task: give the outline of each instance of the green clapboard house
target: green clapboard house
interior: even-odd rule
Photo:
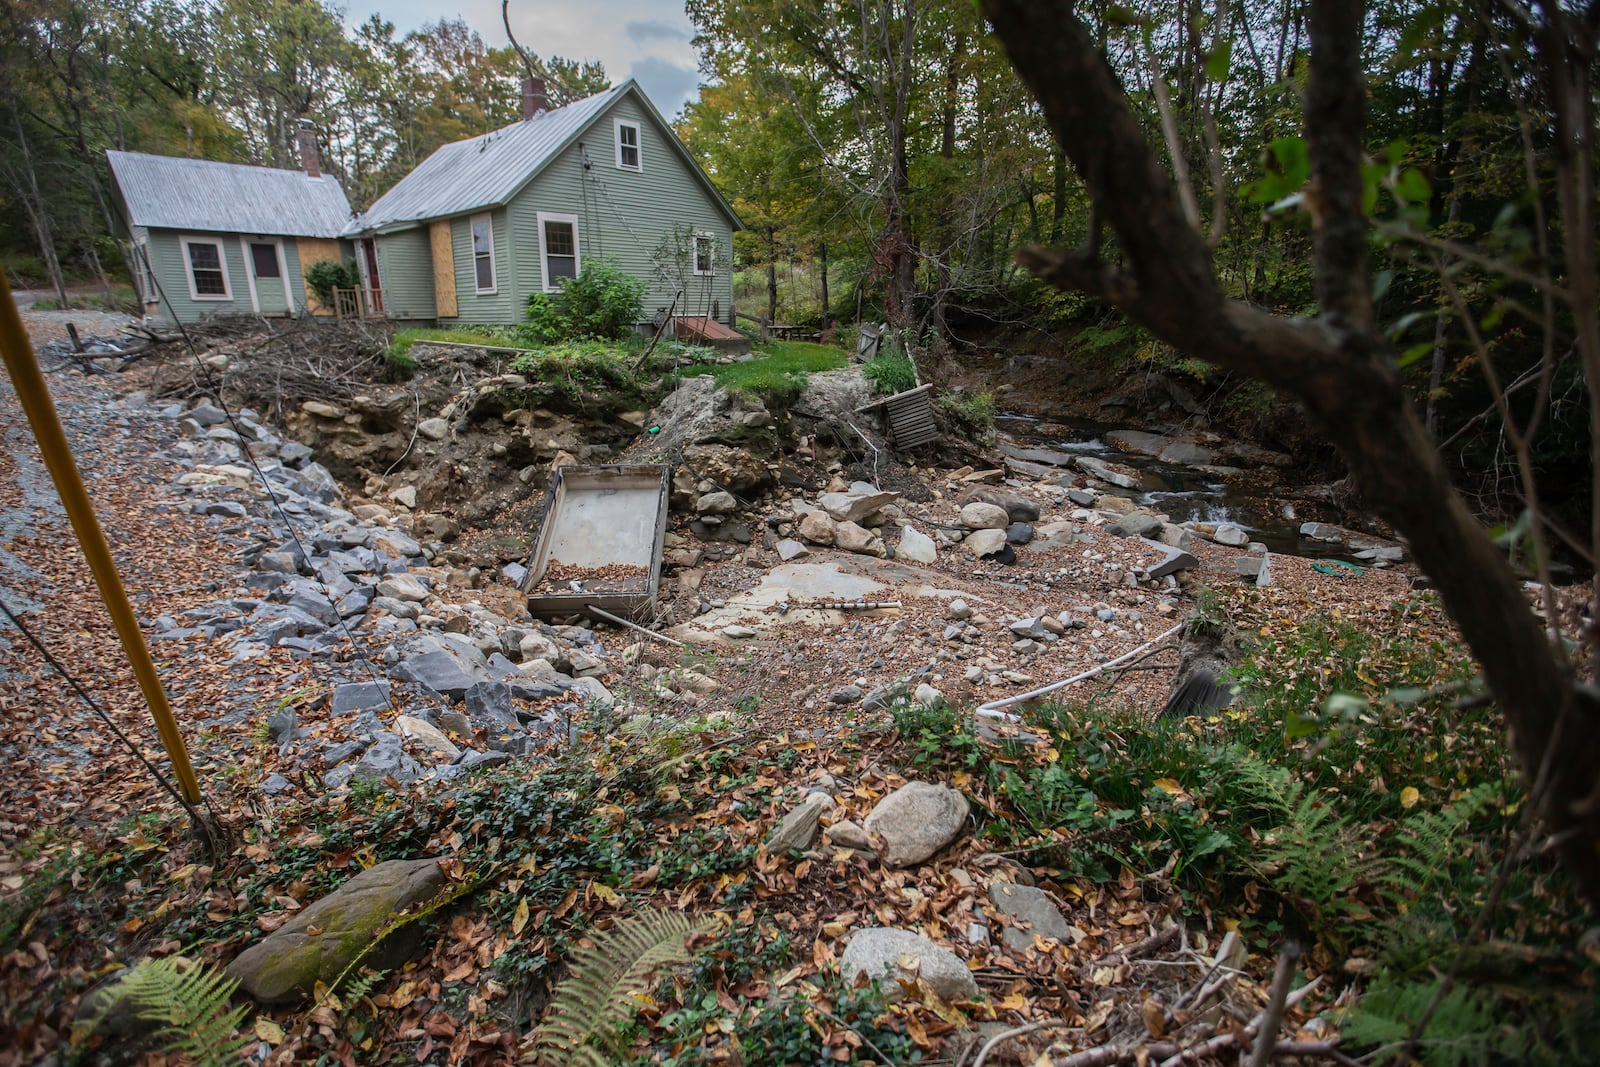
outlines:
[[[130,264],[147,320],[190,323],[217,314],[297,315],[322,311],[304,283],[304,271],[320,259],[340,261],[349,256],[349,244],[339,239],[353,215],[343,191],[334,177],[321,173],[314,131],[305,126],[300,130],[301,171],[117,151],[106,152],[119,210],[125,220]]]
[[[742,223],[634,80],[557,109],[547,109],[543,83],[530,78],[523,83],[522,120],[497,130],[441,147],[349,224],[343,235],[356,243],[356,258],[375,303],[390,319],[457,324],[512,324],[522,322],[530,293],[552,291],[596,257],[613,258],[623,271],[650,283],[642,313],[647,320],[667,310],[681,290],[674,314],[713,320],[701,325],[733,324],[731,232]]]

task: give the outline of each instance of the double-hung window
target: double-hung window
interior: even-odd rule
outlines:
[[[497,291],[492,220],[490,215],[484,214],[471,217],[470,222],[473,258],[477,293],[493,293]]]
[[[696,235],[693,240],[694,262],[694,274],[699,275],[711,275],[715,274],[716,258],[716,241],[711,235]]]
[[[639,123],[618,118],[615,122],[616,166],[621,169],[641,170],[641,128]]]
[[[232,300],[231,289],[221,239],[193,237],[180,237],[180,244],[184,258],[191,297],[195,300]]]
[[[539,212],[537,216],[544,287],[546,291],[556,291],[563,279],[576,279],[580,269],[578,219],[576,215]]]

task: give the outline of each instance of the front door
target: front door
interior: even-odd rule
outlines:
[[[252,285],[252,292],[257,312],[268,315],[292,314],[295,310],[292,295],[288,286],[286,265],[281,241],[274,239],[245,240],[246,259]]]

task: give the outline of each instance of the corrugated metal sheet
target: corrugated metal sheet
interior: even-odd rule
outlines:
[[[379,229],[396,223],[453,216],[505,203],[515,191],[633,83],[628,83],[493,132],[442,146],[381,197],[349,227],[350,234]]]
[[[127,205],[132,225],[181,230],[331,238],[339,236],[351,220],[351,209],[338,181],[326,174],[317,180],[300,171],[108,150],[107,157],[114,178]]]

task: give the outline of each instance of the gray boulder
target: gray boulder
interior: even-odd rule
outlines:
[[[1047,893],[1037,888],[1005,882],[995,882],[989,890],[990,900],[1003,917],[1002,939],[1013,951],[1023,952],[1031,948],[1035,934],[1072,945],[1086,936],[1085,932],[1068,924]]]
[[[910,782],[878,802],[863,824],[867,832],[880,834],[885,843],[884,861],[887,866],[899,868],[923,862],[955,839],[963,828],[969,812],[968,802],[962,794],[946,786],[922,782]]]
[[[933,539],[911,526],[902,527],[900,539],[895,551],[896,559],[923,564],[931,564],[937,561],[937,548]]]
[[[435,859],[385,861],[359,873],[336,890],[298,913],[293,919],[238,956],[226,969],[245,992],[263,1004],[291,1003],[310,996],[317,982],[332,982],[365,950],[398,912],[436,897],[447,881]],[[367,962],[376,968],[392,968],[409,956],[422,929],[413,924],[386,938]]]
[[[958,497],[958,502],[963,505],[978,502],[999,506],[1007,512],[1008,522],[1036,522],[1040,517],[1040,508],[1037,502],[1016,492],[997,487],[980,485],[969,488]]]
[[[962,958],[925,937],[910,931],[884,927],[861,929],[852,936],[841,957],[841,975],[847,986],[853,986],[859,977],[881,981],[880,987],[886,1000],[893,1002],[905,997],[898,980],[910,981],[920,978],[945,1001],[969,1001],[979,997],[978,985]]]

